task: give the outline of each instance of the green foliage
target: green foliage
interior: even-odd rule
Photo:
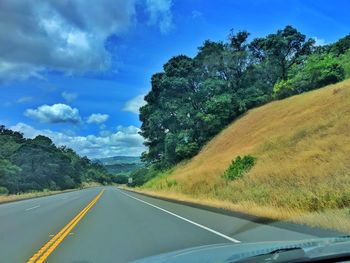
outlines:
[[[148,151],[142,155],[142,160],[149,164],[160,169],[171,166],[198,153],[202,146],[233,120],[250,109],[267,102],[272,99],[272,90],[275,83],[279,80],[287,80],[289,70],[294,66],[301,63],[312,50],[313,40],[309,39],[292,27],[287,25],[283,30],[279,30],[274,34],[248,42],[249,33],[245,31],[231,32],[227,43],[207,41],[198,49],[198,54],[193,58],[181,55],[172,58],[163,66],[163,72],[154,74],[151,81],[152,89],[145,97],[147,104],[140,108],[141,134],[146,140],[145,145],[148,146]]]
[[[3,195],[7,195],[9,192],[7,188],[0,186],[0,196]]]
[[[242,177],[244,173],[248,172],[254,165],[256,161],[256,158],[250,155],[247,155],[242,158],[239,156],[237,156],[235,160],[233,160],[229,167],[224,173],[224,177],[228,179],[233,180]]]
[[[290,68],[294,65],[301,63],[305,56],[310,55],[315,41],[311,39],[306,40],[306,36],[297,31],[296,29],[291,26],[287,26],[282,30],[278,30],[276,34],[271,34],[264,38],[257,38],[252,41],[250,45],[253,53],[258,60],[262,62],[264,61],[268,64],[274,64],[276,67],[274,71],[275,72],[271,72],[276,80],[286,80],[288,77],[288,72]]]
[[[4,159],[0,159],[0,178],[2,178],[8,176],[14,176],[22,170],[18,167],[19,166],[14,165],[8,160]]]
[[[137,170],[130,175],[133,181],[133,183],[128,186],[140,186],[142,185],[159,174],[161,171],[155,166],[151,166],[149,167],[145,167]]]
[[[166,179],[166,184],[168,188],[169,188],[173,187],[177,185],[177,181],[174,179]]]
[[[350,35],[348,35],[343,38],[339,39],[338,41],[331,45],[330,44],[329,52],[335,55],[336,56],[340,56],[346,53],[350,48]]]
[[[343,67],[344,68],[345,78],[350,78],[350,48],[348,51],[339,58],[340,59],[340,63]]]
[[[189,158],[195,155],[198,151],[199,147],[197,143],[195,142],[188,142],[187,144],[185,140],[182,140],[178,142],[176,147],[175,152],[180,158]]]
[[[83,181],[90,182],[92,181],[104,184],[110,183],[111,179],[103,165],[93,163],[86,157],[81,157],[72,150],[65,147],[56,147],[50,139],[44,136],[40,135],[33,139],[25,139],[22,134],[10,130],[0,125],[0,186],[5,187],[11,194],[14,193],[32,191],[42,191],[43,189],[54,190],[60,190],[79,187]]]
[[[346,76],[350,76],[350,35],[331,45],[314,47],[315,41],[307,37],[291,26],[285,28],[269,35],[248,41],[249,32],[243,31],[230,33],[227,42],[206,40],[198,50],[197,55],[192,58],[182,55],[171,58],[163,67],[163,71],[153,75],[151,81],[151,90],[145,97],[146,105],[140,108],[141,134],[145,139],[145,144],[148,148],[147,152],[143,153],[141,158],[151,169],[138,176],[140,184],[153,175],[153,169],[158,170],[171,167],[184,160],[193,157],[207,142],[227,125],[250,109],[276,99],[283,98],[321,87],[342,80]]]
[[[326,54],[318,55],[314,54],[314,55],[309,56],[304,65],[300,66],[294,67],[290,74],[292,76],[286,80],[282,80],[276,83],[273,90],[275,98],[284,98],[292,95],[299,94],[303,92],[318,88],[343,80],[345,76],[344,74],[344,70],[339,61],[339,59],[330,54]]]
[[[120,184],[127,184],[128,182],[129,177],[127,175],[119,174],[120,175],[116,175],[112,177],[112,181],[115,183]]]
[[[102,165],[97,163],[93,163],[87,168],[85,180],[89,182],[97,182],[104,185],[108,184],[112,182],[111,175],[108,174],[105,167]]]

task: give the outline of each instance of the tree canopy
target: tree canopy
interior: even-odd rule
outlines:
[[[7,129],[2,125],[0,125],[0,186],[3,192],[16,193],[36,190],[37,191],[45,189],[56,190],[60,190],[78,187],[84,182],[90,182],[109,183],[111,179],[104,167],[100,164],[91,162],[87,157],[81,157],[75,153],[72,149],[65,147],[57,147],[50,138],[40,135],[32,139],[25,139],[21,133]]]
[[[192,58],[184,55],[179,55],[171,58],[168,62],[164,64],[163,71],[154,74],[151,79],[151,90],[145,97],[146,105],[140,108],[141,132],[149,151],[142,153],[142,160],[155,169],[162,169],[176,164],[195,155],[204,144],[231,122],[251,108],[261,105],[275,99],[283,98],[340,81],[345,77],[344,69],[345,61],[349,56],[349,40],[348,36],[331,45],[316,47],[313,39],[307,37],[292,26],[287,26],[283,29],[261,38],[252,39],[249,43],[249,33],[245,31],[235,32],[231,31],[226,42],[206,40],[198,49],[197,55]]]

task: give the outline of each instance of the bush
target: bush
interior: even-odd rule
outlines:
[[[242,158],[239,156],[234,160],[232,162],[228,169],[224,172],[224,177],[228,179],[233,180],[242,177],[242,175],[250,170],[254,165],[256,161],[256,158],[250,155],[247,155]]]
[[[140,186],[144,184],[151,179],[155,177],[160,173],[163,171],[156,169],[156,167],[154,166],[150,166],[148,167],[144,167],[137,170],[130,174],[131,179],[134,181],[130,184],[127,185],[133,187],[136,186]]]
[[[177,181],[174,179],[168,179],[170,180],[166,179],[166,183],[168,188],[170,188],[177,185]]]
[[[340,61],[341,61],[341,65],[343,66],[345,74],[345,78],[350,78],[350,48],[345,54],[341,56]]]
[[[298,66],[293,67],[290,73],[291,77],[287,80],[281,80],[274,85],[273,90],[273,96],[278,99],[282,99],[293,95],[302,93],[311,90],[323,87],[327,85],[335,83],[340,81],[344,79],[345,75],[344,69],[341,65],[341,61],[337,58],[328,54],[323,55],[313,55],[308,58],[302,68]]]
[[[7,195],[9,192],[7,188],[5,187],[0,186],[0,196],[3,195]]]
[[[121,174],[114,176],[112,179],[113,182],[119,184],[126,184],[128,183],[128,179],[129,177],[125,175]]]

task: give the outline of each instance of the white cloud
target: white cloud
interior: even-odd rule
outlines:
[[[16,62],[5,61],[2,57],[2,44],[0,41],[0,77],[0,81],[9,80],[24,80],[30,77],[34,77],[39,79],[43,79],[43,78],[38,72],[45,69],[41,66],[38,66],[34,67],[31,65],[27,63],[20,62],[14,63]],[[0,40],[1,42],[2,41],[1,30],[0,33]],[[0,26],[0,31],[1,29],[1,24]],[[1,16],[1,11],[0,14]]]
[[[126,30],[134,20],[135,8],[135,0],[101,0],[96,3],[83,0],[69,1],[53,0],[49,1],[41,0],[16,1],[12,0],[2,0],[0,6],[0,79],[25,79],[29,77],[41,77],[42,72],[48,70],[55,70],[69,74],[104,70],[110,66],[110,55],[105,48],[105,41],[110,35],[119,34]]]
[[[196,19],[197,18],[202,16],[203,15],[202,12],[201,12],[197,10],[193,10],[192,13],[192,18]]]
[[[88,72],[104,71],[111,66],[111,55],[106,48],[106,40],[113,35],[120,36],[130,28],[136,22],[136,5],[141,2],[149,17],[149,24],[158,26],[162,34],[166,34],[173,26],[173,19],[171,9],[173,0],[100,0],[96,2],[81,0],[70,1],[54,0],[28,0],[24,1],[8,0],[0,0],[0,81],[17,80],[23,80],[30,77],[43,78],[45,73],[49,71],[56,71],[67,74],[82,74]]]
[[[116,131],[97,136],[93,135],[83,136],[70,135],[65,133],[52,131],[47,129],[43,130],[38,130],[24,123],[18,123],[10,128],[12,130],[18,131],[23,133],[25,137],[32,138],[40,134],[51,138],[56,145],[65,145],[71,148],[81,155],[85,155],[91,158],[97,158],[114,156],[119,155],[138,156],[145,150],[145,146],[143,146],[143,138],[138,134],[139,128],[132,126],[124,127],[119,125]]]
[[[108,127],[104,124],[101,124],[99,127],[100,130],[106,130],[107,128]]]
[[[81,118],[79,114],[79,110],[75,108],[71,108],[69,105],[58,103],[60,104],[55,104],[50,106],[48,105],[44,105],[40,106],[36,109],[27,109],[24,114],[28,117],[32,118],[44,123],[71,123],[76,124],[81,122]]]
[[[23,133],[25,137],[29,138],[33,138],[37,136],[37,135],[44,134],[39,132],[41,131],[35,129],[32,127],[26,124],[22,123],[18,123],[15,125],[10,127],[11,130],[17,131]]]
[[[23,103],[27,103],[32,101],[33,99],[33,97],[29,96],[25,96],[18,98],[16,102],[20,104]]]
[[[137,96],[126,102],[126,103],[123,108],[123,111],[126,111],[131,112],[137,114],[139,114],[139,108],[146,104],[145,100],[144,99],[144,94],[141,95]]]
[[[316,37],[313,37],[313,38],[315,41],[315,45],[318,46],[323,46],[327,44],[325,39],[320,38]]]
[[[169,32],[172,28],[173,27],[172,16],[171,8],[172,6],[172,0],[146,0],[146,8],[149,14],[150,18],[149,22],[153,25],[159,25],[159,26],[161,33],[165,34]]]
[[[87,122],[87,123],[92,124],[92,123],[96,124],[100,124],[106,121],[109,117],[110,116],[106,114],[94,113],[95,114],[92,114],[88,117]]]
[[[77,93],[72,93],[64,91],[64,92],[61,93],[61,96],[69,103],[70,103],[77,99],[78,95]]]

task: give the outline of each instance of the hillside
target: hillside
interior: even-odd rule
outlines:
[[[113,181],[102,165],[92,162],[86,157],[81,157],[73,150],[65,146],[56,146],[51,139],[43,135],[39,135],[32,139],[24,137],[22,133],[8,129],[4,125],[0,125],[0,195],[27,193],[35,191],[45,191],[43,192],[62,190],[77,188],[93,184],[91,183],[107,184]]]
[[[104,165],[104,166],[109,173],[114,174],[124,174],[126,175],[131,173],[145,166],[141,163],[118,163],[116,164]]]
[[[147,183],[140,190],[153,194],[212,205],[278,219],[288,219],[293,221],[334,228],[345,231],[350,231],[347,208],[350,204],[350,79],[337,84],[268,104],[250,111],[227,127],[213,139],[192,159],[179,165],[170,172],[160,175]],[[257,161],[254,167],[240,179],[229,181],[221,176],[236,156],[247,154],[255,156]]]
[[[136,156],[114,156],[112,157],[100,158],[96,160],[98,161],[105,165],[123,164],[140,164],[141,162],[140,157]]]
[[[144,166],[140,159],[140,157],[134,156],[114,156],[112,157],[102,158],[95,160],[98,162],[104,165],[104,166],[109,173],[116,174],[128,174],[137,170],[138,169],[142,168]]]

